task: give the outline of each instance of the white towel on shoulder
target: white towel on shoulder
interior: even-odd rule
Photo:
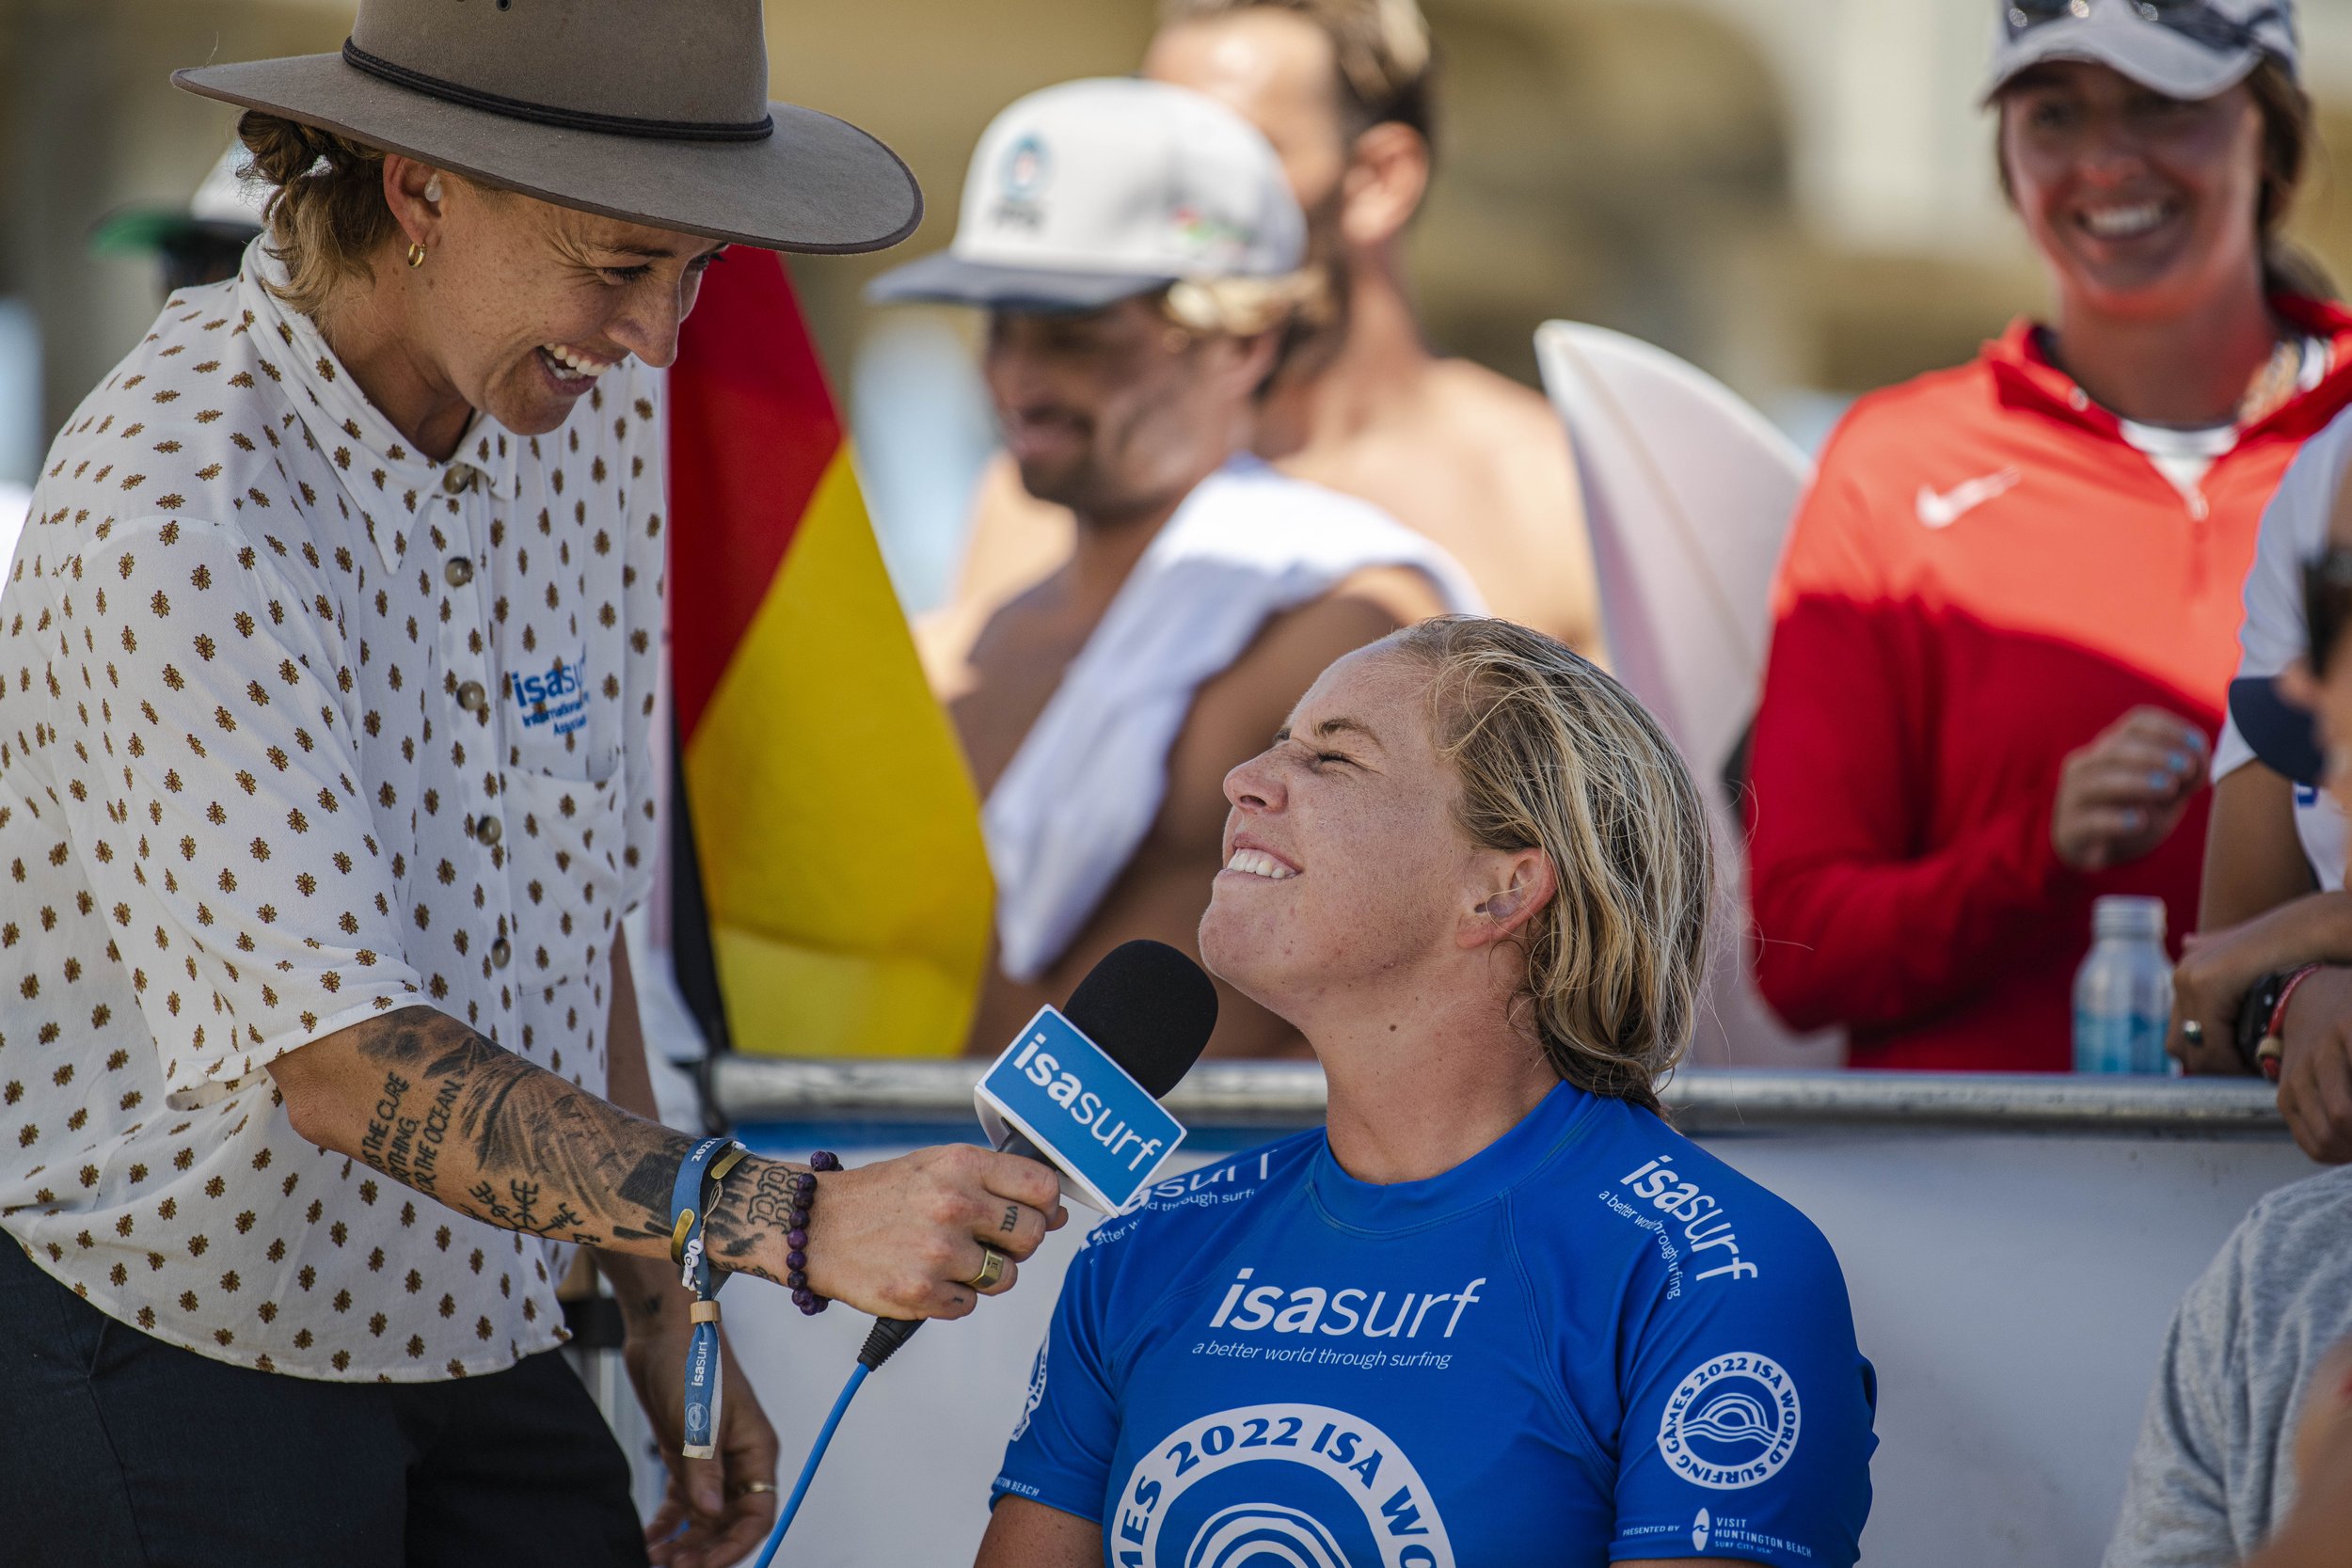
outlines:
[[[982,818],[995,881],[1001,967],[1013,979],[1034,980],[1076,936],[1146,835],[1165,797],[1168,755],[1201,684],[1234,662],[1270,618],[1321,596],[1359,570],[1386,566],[1413,567],[1428,577],[1450,610],[1475,613],[1485,607],[1466,574],[1445,551],[1364,501],[1282,474],[1245,454],[1197,485],[1146,549],[989,797]]]

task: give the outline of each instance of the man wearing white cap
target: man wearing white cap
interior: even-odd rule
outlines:
[[[1078,523],[1070,550],[1050,574],[987,621],[948,699],[979,789],[999,898],[996,957],[973,1038],[992,1048],[1120,941],[1146,935],[1189,948],[1220,858],[1224,772],[1259,748],[1326,663],[1424,615],[1477,608],[1476,590],[1443,552],[1366,504],[1277,473],[1248,452],[1252,398],[1276,370],[1285,331],[1323,301],[1321,279],[1304,269],[1305,222],[1266,138],[1215,101],[1165,84],[1122,79],[1073,82],[1024,98],[992,123],[974,155],[952,247],[881,278],[877,299],[972,304],[992,311],[984,371],[1008,445],[1028,494],[1071,510]],[[1212,1050],[1248,1054],[1281,1049],[1291,1037],[1280,1022],[1228,990]]]
[[[1328,268],[1333,304],[1287,344],[1281,372],[1258,396],[1252,448],[1287,472],[1369,500],[1455,556],[1499,614],[1551,635],[1591,657],[1603,657],[1597,588],[1568,442],[1543,396],[1473,362],[1432,351],[1415,304],[1404,249],[1435,177],[1440,71],[1429,29],[1416,0],[1159,0],[1160,27],[1141,61],[1141,75],[1201,91],[1232,108],[1269,138],[1308,218],[1309,260]],[[949,681],[986,617],[1068,546],[1069,514],[1025,494],[1012,464],[1000,454],[979,479],[953,598],[918,626],[927,665]]]

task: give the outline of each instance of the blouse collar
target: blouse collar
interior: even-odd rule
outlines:
[[[367,528],[388,567],[397,567],[409,531],[400,519],[417,515],[426,501],[479,484],[499,499],[513,501],[519,492],[518,459],[523,443],[485,412],[476,412],[449,462],[437,461],[416,451],[359,388],[307,315],[285,305],[267,285],[287,280],[283,263],[271,254],[265,240],[256,240],[246,251],[237,284],[237,300],[262,372],[283,387],[323,450],[351,477],[347,482],[357,495],[376,489],[398,508],[389,514],[390,527],[379,528],[372,516]]]

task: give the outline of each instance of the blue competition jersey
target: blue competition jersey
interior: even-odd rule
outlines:
[[[1428,1180],[1375,1187],[1347,1176],[1317,1130],[1157,1185],[1144,1206],[1103,1224],[1072,1265],[995,1488],[1098,1522],[1114,1568],[1235,1568],[1265,1561],[1311,1568],[1580,1568],[1623,1559],[1715,1557],[1803,1568],[1841,1568],[1854,1561],[1868,1504],[1874,1374],[1857,1349],[1843,1276],[1829,1244],[1804,1216],[1637,1108],[1561,1085],[1510,1132],[1454,1170]]]

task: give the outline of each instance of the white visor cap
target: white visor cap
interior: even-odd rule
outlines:
[[[931,301],[1034,311],[1089,310],[1182,280],[1280,277],[1300,269],[1305,258],[1305,222],[1276,153],[1262,133],[1222,104],[1191,89],[1134,78],[1100,78],[1065,83],[1026,96],[1000,114],[982,135],[967,173],[957,232],[949,249],[884,274],[867,292],[877,301]]]

